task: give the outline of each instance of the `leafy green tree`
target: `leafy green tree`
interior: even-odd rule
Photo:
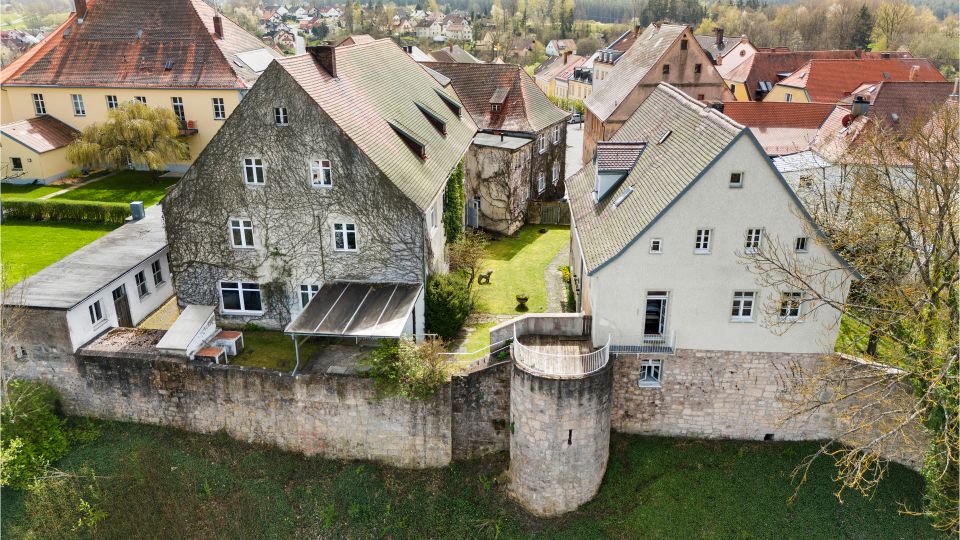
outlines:
[[[464,223],[463,216],[465,205],[465,197],[463,181],[464,174],[462,160],[449,178],[444,195],[444,207],[443,220],[447,243],[451,244],[456,242],[462,238]]]
[[[64,428],[64,421],[56,412],[59,396],[53,388],[33,381],[13,380],[7,385],[0,413],[0,426],[3,436],[0,442],[0,485],[23,489],[30,485],[35,478],[43,476],[50,465],[66,455],[68,443]]]
[[[437,274],[430,277],[428,281],[425,297],[425,310],[424,314],[427,331],[438,335],[445,340],[455,339],[473,308],[473,297],[465,276],[457,273],[449,274]]]
[[[80,136],[67,147],[67,158],[75,164],[83,166],[102,164],[119,169],[135,166],[143,166],[152,172],[155,181],[170,162],[189,159],[189,146],[179,138],[180,123],[172,110],[152,107],[136,101],[122,104],[110,111],[106,122],[93,124],[83,129]]]

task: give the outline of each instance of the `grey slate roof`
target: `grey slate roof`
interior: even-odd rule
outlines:
[[[652,67],[656,65],[664,54],[686,29],[687,25],[662,24],[658,27],[654,24],[650,24],[632,45],[619,59],[609,74],[609,78],[594,84],[594,92],[585,100],[585,106],[601,121],[606,121],[630,93],[644,78]]]
[[[47,267],[4,292],[3,304],[8,305],[60,309],[70,309],[162,250],[166,245],[166,238],[160,206],[148,208],[144,219],[126,224]]]
[[[661,83],[613,137],[614,142],[648,142],[629,175],[619,186],[599,203],[595,203],[592,194],[596,180],[596,167],[590,163],[566,181],[571,209],[579,235],[588,274],[618,254],[636,237],[742,133],[746,129],[710,107],[706,107],[669,84]],[[635,192],[615,208],[613,202],[632,187]],[[656,144],[664,130],[671,130],[670,136],[661,144]]]
[[[477,129],[469,115],[456,116],[436,92],[445,90],[434,77],[388,38],[371,42],[335,47],[337,78],[333,77],[317,64],[310,53],[276,60],[279,66],[287,72],[375,165],[419,208],[425,209],[446,183],[450,173],[467,150]],[[425,146],[426,159],[419,159],[390,125],[397,125]],[[418,106],[419,102],[446,122],[446,136],[438,132]]]

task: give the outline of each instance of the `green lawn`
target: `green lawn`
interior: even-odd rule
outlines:
[[[473,352],[489,346],[490,329],[498,323],[495,322],[486,322],[472,325],[473,329],[469,334],[464,344],[465,352]]]
[[[529,312],[544,312],[546,308],[546,288],[544,280],[544,270],[550,262],[569,241],[569,228],[560,226],[525,225],[512,237],[506,237],[488,243],[487,258],[482,271],[494,270],[490,285],[477,285],[479,304],[476,311],[487,313],[502,313],[513,314],[517,313],[516,294],[523,292],[530,296],[527,305]],[[548,231],[544,235],[538,232],[542,227]]]
[[[143,201],[145,206],[152,206],[161,200],[168,188],[175,183],[177,179],[161,179],[155,182],[149,173],[140,171],[122,171],[105,179],[83,185],[55,198],[60,199],[127,203],[138,200]]]
[[[296,356],[293,342],[290,336],[284,335],[281,331],[259,330],[243,330],[244,350],[230,361],[231,364],[243,366],[268,368],[284,371],[292,371],[296,365]],[[321,346],[318,339],[310,339],[300,346],[301,369],[305,368],[312,355],[318,351]]]
[[[8,287],[35,273],[114,229],[116,225],[60,222],[29,222],[10,221],[0,226],[0,252],[3,268],[3,288]]]
[[[51,194],[64,188],[64,186],[53,186],[34,184],[24,184],[20,185],[5,183],[0,184],[0,197],[4,200],[11,198],[20,198],[37,199],[43,196]]]
[[[508,464],[506,454],[430,470],[403,470],[365,462],[321,459],[233,441],[224,435],[208,436],[143,425],[95,422],[103,430],[98,439],[74,449],[55,467],[69,473],[87,464],[100,478],[100,491],[85,492],[85,500],[106,515],[92,535],[99,538],[448,538],[794,538],[798,539],[875,538],[920,539],[949,537],[936,532],[923,519],[899,514],[900,503],[919,504],[922,478],[895,465],[872,500],[848,493],[841,504],[833,494],[830,463],[820,460],[794,503],[787,502],[794,489],[787,478],[793,466],[816,446],[809,443],[712,442],[619,435],[613,435],[608,471],[597,498],[576,511],[554,519],[538,519],[526,513],[507,497],[500,479]],[[70,530],[67,505],[61,497],[28,506],[36,519],[27,522],[25,494],[3,489],[3,537],[28,538],[24,528],[39,520]]]

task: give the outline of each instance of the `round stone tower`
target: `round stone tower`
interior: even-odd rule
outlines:
[[[610,417],[612,386],[612,365],[608,362],[601,368],[584,375],[552,376],[541,371],[531,369],[518,360],[514,363],[511,384],[510,492],[533,515],[552,516],[573,510],[594,497],[602,481],[609,455]]]

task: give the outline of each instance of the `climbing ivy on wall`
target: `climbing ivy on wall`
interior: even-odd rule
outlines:
[[[463,181],[464,174],[462,160],[451,175],[448,180],[444,197],[444,207],[443,220],[447,243],[453,243],[459,240],[463,236],[465,199],[465,195]]]

